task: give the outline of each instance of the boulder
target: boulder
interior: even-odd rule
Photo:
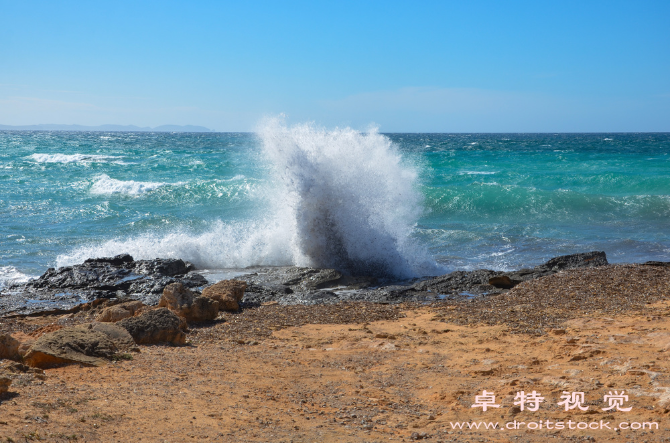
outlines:
[[[165,287],[163,294],[159,302],[158,306],[167,308],[188,321],[206,321],[216,319],[219,309],[219,302],[214,299],[197,295],[180,283],[172,283]]]
[[[184,344],[186,340],[184,331],[186,327],[186,322],[181,318],[167,308],[159,308],[145,312],[138,316],[124,319],[115,324],[126,329],[133,338],[137,344],[151,344],[165,342],[176,344]]]
[[[231,311],[235,311],[239,310],[239,303],[243,298],[246,287],[246,282],[238,280],[223,280],[215,284],[204,288],[202,292],[202,296],[218,301],[220,310]]]
[[[45,334],[38,338],[24,357],[24,361],[30,366],[43,368],[75,363],[91,366],[99,366],[104,364],[116,354],[118,349],[114,343],[106,334],[92,329],[92,325],[64,328],[57,331]]]
[[[140,301],[136,300],[115,305],[104,308],[96,318],[96,321],[101,322],[116,322],[125,318],[132,317],[144,304]]]

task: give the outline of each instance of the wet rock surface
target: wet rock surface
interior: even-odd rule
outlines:
[[[596,251],[557,257],[539,266],[509,272],[481,269],[470,271],[456,271],[440,276],[404,281],[394,281],[362,276],[348,276],[335,269],[321,269],[291,266],[250,268],[249,273],[235,277],[247,284],[243,299],[239,304],[241,308],[271,303],[286,305],[306,305],[339,303],[345,301],[359,301],[379,303],[424,302],[465,299],[480,296],[497,296],[522,282],[552,275],[564,270],[608,265],[605,253]],[[40,278],[27,283],[6,288],[0,294],[0,315],[64,311],[82,303],[98,299],[138,300],[149,306],[157,305],[166,286],[177,282],[192,291],[195,298],[208,284],[206,278],[195,272],[193,265],[177,259],[134,260],[127,254],[114,257],[91,259],[80,265],[49,270]]]
[[[345,276],[333,269],[322,269],[287,267],[262,268],[253,273],[235,277],[248,283],[242,306],[257,305],[270,302],[276,302],[283,305],[304,304],[302,305],[337,303],[344,301],[361,301],[379,303],[389,303],[462,299],[478,296],[500,295],[522,282],[555,274],[563,270],[608,265],[605,252],[590,252],[557,257],[539,266],[508,272],[481,269],[470,271],[457,271],[437,277],[400,282],[382,281],[372,277],[355,277]]]
[[[197,288],[207,284],[207,280],[199,274],[195,273],[193,265],[180,259],[134,260],[128,253],[114,257],[90,259],[79,265],[48,269],[41,277],[24,284],[14,285],[3,289],[0,293],[0,311],[3,315],[12,314],[28,314],[36,312],[65,311],[79,304],[95,300],[116,298],[141,301],[147,305],[156,305],[161,297],[164,287],[172,283],[180,283],[189,288]]]

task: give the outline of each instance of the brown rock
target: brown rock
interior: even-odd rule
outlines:
[[[0,365],[0,371],[2,371],[13,374],[31,373],[34,374],[42,374],[45,372],[38,368],[31,368],[31,367],[18,362],[13,361],[9,361]]]
[[[8,391],[8,389],[11,384],[12,380],[4,374],[0,374],[0,394],[2,394]]]
[[[2,334],[0,337],[0,359],[18,360],[21,358],[18,351],[20,342],[9,334]]]
[[[148,311],[138,316],[124,319],[116,324],[126,329],[134,339],[137,344],[151,344],[165,342],[176,344],[184,344],[186,340],[184,331],[186,327],[186,322],[181,318],[167,308],[160,308]]]
[[[119,348],[104,333],[93,330],[92,325],[64,328],[54,332],[45,334],[36,340],[24,357],[24,361],[30,366],[43,368],[75,363],[91,366],[99,366],[104,364],[116,354]]]
[[[190,310],[195,294],[180,283],[173,283],[168,285],[164,288],[162,297],[159,301],[158,306],[167,308],[176,314],[182,317],[186,317],[186,315]]]
[[[115,324],[102,322],[92,323],[92,330],[105,334],[115,345],[119,351],[124,352],[132,351],[139,352],[139,349],[133,338],[126,329]]]
[[[193,301],[190,314],[186,319],[192,321],[207,321],[214,320],[218,316],[219,310],[219,301],[206,297],[198,296]]]
[[[137,311],[145,305],[140,301],[131,301],[104,308],[100,314],[95,318],[99,322],[116,322],[122,319],[134,316]]]
[[[11,334],[0,334],[0,359],[4,359],[20,361],[28,351],[30,347],[35,342],[36,338],[21,332],[15,332]]]
[[[489,284],[497,288],[506,289],[510,289],[515,286],[518,282],[513,281],[509,277],[505,275],[497,276],[489,279]]]
[[[164,288],[163,295],[160,300],[158,306],[161,307],[166,307],[178,315],[185,318],[188,321],[206,321],[216,319],[219,309],[219,302],[215,299],[199,296],[191,291],[180,283],[172,283]]]
[[[202,294],[203,297],[207,297],[219,301],[219,310],[230,311],[235,311],[239,310],[239,303],[243,298],[246,287],[246,282],[238,280],[223,280],[215,284],[207,287],[203,289]]]

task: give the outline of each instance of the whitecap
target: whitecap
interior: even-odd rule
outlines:
[[[462,171],[458,173],[460,174],[458,175],[492,175],[497,173],[494,171]]]
[[[111,178],[108,175],[104,174],[97,178],[97,180],[90,189],[91,194],[115,194],[138,195],[152,191],[169,184],[164,182],[143,182],[130,180],[128,181],[124,181]]]
[[[84,154],[51,154],[35,153],[28,157],[29,158],[38,163],[61,163],[68,164],[66,163],[93,162],[105,162],[111,159],[119,159],[115,156]]]

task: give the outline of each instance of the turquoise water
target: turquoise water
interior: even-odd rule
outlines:
[[[393,274],[414,275],[480,267],[507,269],[538,264],[556,255],[603,249],[612,263],[670,259],[670,134],[362,134],[346,130],[325,131],[308,126],[288,127],[276,125],[257,134],[201,133],[0,132],[0,281],[19,280],[40,274],[50,266],[73,264],[88,257],[129,252],[138,258],[180,257],[207,268],[241,267],[261,264],[340,265],[356,273],[363,262],[376,263]]]

